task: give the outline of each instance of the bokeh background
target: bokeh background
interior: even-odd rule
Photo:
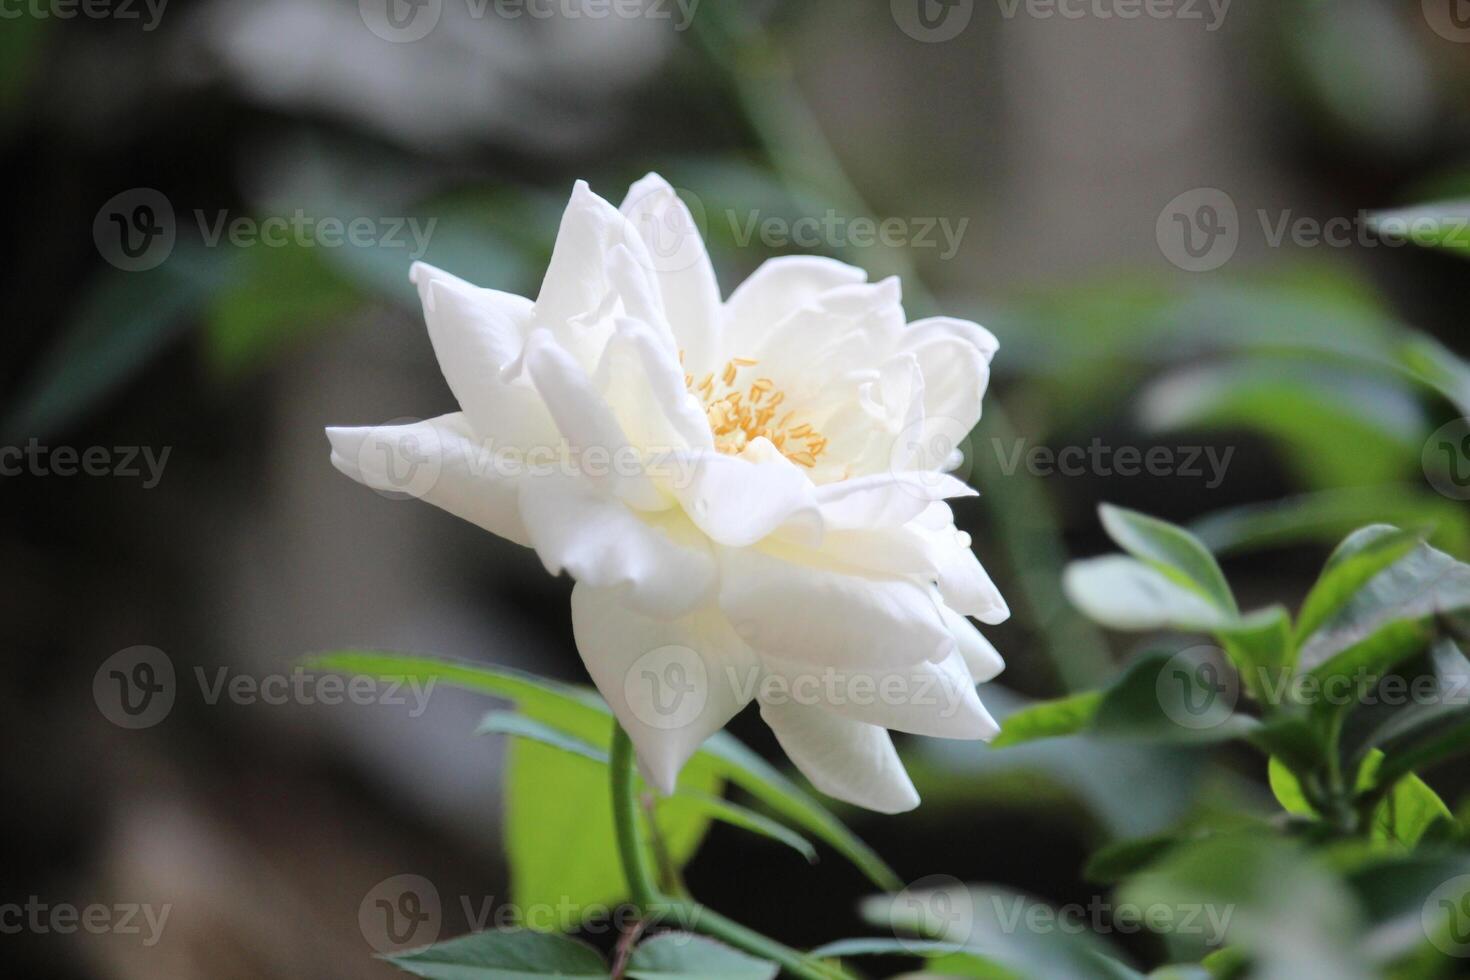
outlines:
[[[406,273],[417,252],[408,221],[430,229],[424,258],[472,281],[533,296],[574,178],[616,201],[641,174],[656,169],[698,203],[725,291],[771,254],[813,250],[904,278],[909,310],[978,319],[1001,339],[986,417],[969,441],[965,473],[984,494],[957,512],[1016,614],[992,635],[1010,666],[986,697],[997,709],[1096,683],[1139,642],[1101,634],[1068,608],[1057,582],[1065,560],[1104,550],[1094,506],[1111,500],[1191,525],[1222,553],[1245,606],[1301,597],[1332,540],[1371,519],[1433,525],[1439,547],[1470,555],[1470,513],[1435,470],[1430,433],[1468,410],[1470,375],[1433,375],[1444,348],[1466,355],[1464,259],[1387,243],[1368,230],[1361,213],[1470,190],[1470,30],[1433,3],[1289,0],[1177,5],[1170,16],[1107,17],[1119,7],[959,1],[853,0],[655,2],[608,11],[593,0],[521,6],[460,0],[197,0],[82,8],[36,0],[0,20],[0,148],[6,167],[0,446],[110,450],[108,474],[64,476],[34,464],[0,478],[0,596],[8,640],[3,681],[5,902],[171,904],[161,942],[117,935],[0,935],[11,975],[77,978],[391,977],[371,956],[358,913],[379,882],[407,873],[432,881],[442,900],[444,937],[470,928],[465,908],[506,903],[500,739],[472,735],[486,700],[440,688],[417,717],[408,706],[211,702],[197,678],[289,676],[303,653],[349,647],[437,653],[584,681],[569,629],[568,580],[547,578],[534,556],[428,507],[386,500],[332,470],[322,426],[430,416],[451,409]],[[1099,893],[1078,870],[1088,850],[1209,808],[1270,809],[1256,760],[1066,740],[1007,751],[906,738],[901,744],[926,804],[902,818],[842,813],[909,880],[941,872],[1071,903]],[[818,866],[718,825],[687,872],[695,894],[797,944],[853,934],[864,881],[830,852]],[[93,679],[109,656],[140,644],[165,651],[179,678],[174,708],[157,725],[128,731],[101,710]],[[829,216],[835,229],[806,248],[743,228]],[[861,216],[897,219],[904,247],[851,242]],[[308,230],[276,244],[246,238],[252,223],[303,215]],[[366,219],[375,243],[333,246],[324,219]],[[1097,445],[1110,463],[1061,472],[1044,453]],[[733,730],[775,761],[774,742],[751,712]],[[1130,475],[1118,451],[1162,449],[1170,462]],[[1159,939],[1124,935],[1124,947],[1160,959]],[[1466,787],[1440,774],[1433,782],[1452,804]],[[116,472],[131,446],[141,473]],[[141,450],[165,462],[152,481]],[[213,237],[221,219],[246,231]]]

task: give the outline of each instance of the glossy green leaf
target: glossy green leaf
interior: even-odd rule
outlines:
[[[1355,532],[1342,542],[1329,559],[1322,573],[1304,601],[1298,617],[1296,636],[1299,643],[1309,637],[1331,617],[1343,609],[1368,582],[1422,543],[1423,533],[1416,531],[1404,531],[1388,525],[1371,525]]]
[[[600,955],[586,944],[566,936],[521,930],[486,930],[423,948],[385,957],[402,971],[432,980],[532,980],[537,977],[560,978],[608,978],[610,974]]]
[[[1089,728],[1104,694],[1099,691],[1091,691],[1030,705],[1013,712],[1004,718],[1000,732],[991,743],[992,748],[1002,748],[1039,739],[1077,734]]]
[[[1067,566],[1063,580],[1064,591],[1071,602],[1088,617],[1110,628],[1129,631],[1153,630],[1167,627],[1196,632],[1208,632],[1230,625],[1234,620],[1234,614],[1219,607],[1198,591],[1142,561],[1121,554],[1074,562]]]
[[[1214,631],[1231,662],[1239,672],[1248,690],[1258,695],[1267,690],[1268,686],[1290,676],[1294,665],[1296,650],[1289,615],[1284,607],[1274,606],[1247,614],[1234,624]]]
[[[517,703],[525,714],[552,722],[605,749],[610,738],[612,715],[605,703],[590,690],[550,682],[513,669],[403,655],[355,651],[344,651],[310,658],[305,665],[315,669],[432,680],[504,698]],[[877,887],[895,890],[902,887],[902,880],[876,853],[852,833],[831,812],[727,732],[718,732],[708,740],[686,768],[686,775],[727,779],[783,818],[833,847],[862,871]],[[556,751],[543,746],[525,745],[549,754]]]
[[[1099,508],[1100,519],[1105,529],[1115,542],[1129,554],[1163,572],[1171,578],[1191,586],[1220,609],[1233,614],[1236,610],[1234,597],[1215,558],[1201,542],[1183,528],[1144,514],[1103,503]]]
[[[1207,648],[1178,653],[1152,652],[1135,660],[1105,694],[1093,719],[1092,732],[1102,736],[1135,740],[1186,743],[1206,743],[1246,737],[1260,727],[1260,722],[1250,716],[1234,713],[1239,693],[1228,667],[1209,657]]]
[[[631,980],[773,980],[779,970],[776,964],[755,958],[710,939],[685,933],[670,932],[655,936],[641,943],[630,957],[626,974]]]

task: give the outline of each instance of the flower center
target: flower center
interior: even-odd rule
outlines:
[[[757,365],[758,361],[734,357],[717,377],[713,372],[696,382],[692,375],[685,375],[686,387],[702,400],[718,452],[739,454],[751,440],[764,436],[787,458],[802,466],[813,467],[826,446],[827,440],[808,423],[792,424],[795,411],[782,411],[785,393],[775,388],[771,378],[758,377],[747,384],[739,380],[742,372]]]

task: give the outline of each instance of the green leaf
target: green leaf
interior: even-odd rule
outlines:
[[[1138,872],[1159,859],[1180,841],[1176,834],[1160,834],[1115,842],[1101,848],[1094,853],[1085,866],[1084,877],[1089,881],[1101,884],[1114,884]]]
[[[1400,530],[1389,525],[1371,525],[1354,532],[1335,550],[1302,605],[1296,629],[1296,641],[1301,644],[1330,618],[1344,608],[1369,581],[1421,544],[1424,536],[1421,532]]]
[[[589,690],[554,683],[511,669],[412,656],[358,651],[343,651],[309,658],[305,665],[314,669],[432,680],[512,700],[527,714],[573,732],[605,750],[610,738],[612,714],[603,701]],[[833,847],[862,871],[878,887],[894,891],[902,887],[902,880],[876,853],[852,833],[832,813],[727,732],[719,732],[709,739],[686,767],[686,777],[728,779],[778,815]],[[514,751],[541,749],[543,760],[560,753],[542,745],[517,745]],[[526,833],[535,834],[535,824],[530,823]],[[534,777],[534,764],[523,769]],[[713,785],[701,789],[715,796]]]
[[[1069,600],[1088,617],[1110,628],[1129,631],[1144,631],[1168,627],[1193,632],[1210,632],[1233,623],[1233,614],[1220,608],[1196,590],[1146,563],[1123,555],[1113,555],[1070,563],[1063,576],[1064,590]]]
[[[1105,529],[1117,544],[1134,557],[1151,565],[1178,581],[1190,585],[1219,608],[1230,613],[1237,612],[1233,595],[1225,578],[1214,557],[1198,539],[1180,527],[1140,513],[1103,503],[1099,508],[1100,518]]]
[[[1371,833],[1372,839],[1379,842],[1392,842],[1412,848],[1428,828],[1438,820],[1451,817],[1450,811],[1428,785],[1411,774],[1403,777],[1394,777],[1393,787],[1373,809]],[[1269,780],[1273,793],[1287,812],[1302,816],[1316,816],[1316,812],[1306,797],[1295,774],[1273,756],[1269,764]],[[1373,792],[1383,778],[1380,770],[1385,758],[1384,753],[1374,750],[1366,756],[1360,766],[1355,779],[1355,791],[1360,794]]]
[[[953,880],[932,888],[907,888],[901,894],[873,896],[862,901],[859,914],[870,924],[897,934],[913,934],[916,940],[860,939],[824,946],[813,952],[818,956],[902,955],[904,950],[924,957],[957,953],[976,955],[1027,978],[1099,976],[1099,956],[1113,953],[1111,945],[1089,930],[1074,916],[1024,894],[992,886],[965,885]]]
[[[676,795],[660,802],[660,807],[678,808],[690,807],[709,817],[784,844],[797,852],[810,863],[815,864],[819,857],[813,845],[805,838],[783,825],[762,814],[719,797],[681,789]]]
[[[1273,794],[1286,812],[1301,816],[1316,816],[1316,811],[1307,800],[1300,783],[1294,772],[1280,760],[1273,756],[1268,761],[1268,781]]]
[[[1204,957],[1201,964],[1209,973],[1212,980],[1236,980],[1245,975],[1250,965],[1249,957],[1237,948],[1228,946],[1215,951]]]
[[[626,975],[633,980],[773,980],[779,969],[777,965],[751,956],[709,939],[685,933],[664,933],[640,943],[630,958]]]
[[[1092,732],[1106,737],[1159,742],[1204,743],[1246,737],[1261,726],[1253,717],[1234,713],[1239,689],[1229,667],[1207,656],[1208,647],[1171,654],[1161,651],[1146,654],[1130,664],[1121,677],[1107,690],[1093,720]]]
[[[1304,655],[1303,667],[1309,667],[1312,677],[1325,689],[1331,690],[1334,682],[1357,683],[1385,674],[1399,664],[1421,652],[1433,641],[1433,630],[1425,620],[1410,619],[1386,622],[1367,636],[1336,651],[1325,661],[1314,663],[1320,652],[1336,644],[1320,643]]]
[[[1434,527],[1429,541],[1455,554],[1470,554],[1470,510],[1429,490],[1406,486],[1347,487],[1285,497],[1271,502],[1223,509],[1194,522],[1190,528],[1218,554],[1235,554],[1308,543],[1335,545],[1353,530],[1371,522],[1386,522],[1401,526]]]
[[[1284,607],[1273,606],[1248,614],[1233,625],[1215,630],[1227,654],[1244,679],[1248,689],[1259,696],[1268,690],[1268,684],[1290,677],[1295,658],[1296,645],[1293,640],[1289,615]]]
[[[1102,691],[1091,691],[1030,705],[1014,712],[1004,718],[1000,732],[991,743],[992,748],[1001,748],[1045,738],[1077,734],[1089,728],[1103,696]]]
[[[1374,576],[1308,638],[1302,647],[1301,658],[1304,667],[1311,668],[1364,641],[1388,624],[1456,613],[1470,608],[1470,566],[1426,544],[1421,544]]]
[[[1220,365],[1186,368],[1153,383],[1141,398],[1144,422],[1154,428],[1238,432],[1243,429],[1258,430],[1278,444],[1280,457],[1302,485],[1312,488],[1396,483],[1415,467],[1425,432],[1424,413],[1414,389],[1376,365],[1368,368],[1323,362],[1251,357]]]
[[[703,815],[749,831],[784,844],[801,854],[810,863],[816,863],[818,858],[815,848],[799,834],[761,814],[721,798],[681,788],[674,796],[658,801],[658,810],[688,808]],[[514,712],[496,711],[486,715],[477,730],[476,734],[501,734],[534,741],[605,766],[610,762],[607,752],[571,735]]]
[[[268,363],[285,351],[319,335],[327,327],[360,304],[362,294],[334,271],[333,266],[322,250],[295,244],[282,247],[262,247],[238,251],[236,284],[214,296],[205,317],[206,354],[212,369],[225,378],[234,378]]]
[[[1117,893],[1117,902],[1146,906],[1202,908],[1201,918],[1252,959],[1260,976],[1285,977],[1323,976],[1342,980],[1366,978],[1373,974],[1356,940],[1362,933],[1356,903],[1340,881],[1294,844],[1261,834],[1215,836],[1174,849],[1159,862],[1126,883]]]
[[[1470,257],[1470,200],[1446,200],[1406,208],[1373,212],[1366,217],[1368,225],[1383,237],[1410,242],[1422,247],[1440,249]]]
[[[530,980],[537,977],[575,978],[607,978],[610,974],[600,955],[582,942],[565,936],[521,930],[497,930],[479,932],[424,948],[384,957],[403,971],[433,980]]]
[[[956,952],[932,957],[926,965],[925,975],[943,977],[983,978],[981,980],[1027,980],[1023,975],[985,958],[974,954]]]
[[[46,435],[76,421],[104,397],[137,373],[190,325],[190,318],[229,280],[228,269],[221,256],[212,251],[179,243],[167,261],[152,270],[137,272],[107,271],[84,289],[57,342],[25,382],[1,429],[6,439]]]

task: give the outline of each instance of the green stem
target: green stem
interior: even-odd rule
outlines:
[[[610,757],[611,782],[615,835],[631,898],[641,914],[655,922],[669,921],[682,928],[703,933],[751,954],[779,965],[789,974],[802,980],[851,980],[851,974],[821,962],[729,919],[697,903],[663,895],[657,885],[654,869],[641,834],[633,747],[627,733],[615,721]]]

